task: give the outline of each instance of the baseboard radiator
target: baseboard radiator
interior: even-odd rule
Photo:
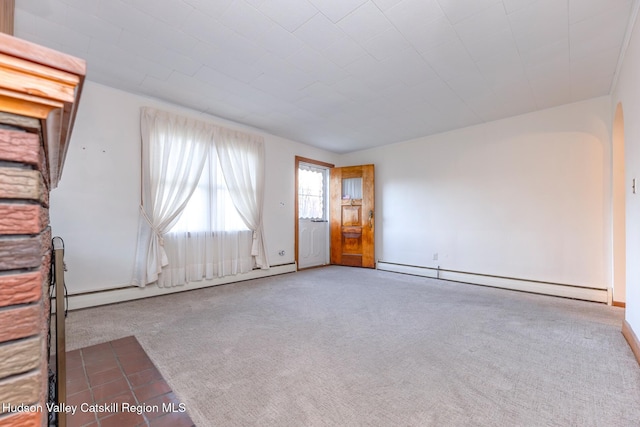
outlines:
[[[154,285],[150,285],[143,288],[132,286],[127,286],[118,288],[84,293],[72,294],[68,295],[68,309],[73,310],[128,301],[204,288],[208,287],[283,274],[297,272],[296,263],[290,263],[276,266],[272,266],[268,269],[259,269],[253,270],[247,273],[190,283],[186,285],[168,288],[164,288]]]
[[[414,275],[445,280],[486,286],[534,293],[582,300],[603,303],[609,303],[609,295],[607,287],[599,288],[546,282],[500,276],[482,274],[437,268],[409,265],[397,263],[378,261],[377,266],[378,270]]]

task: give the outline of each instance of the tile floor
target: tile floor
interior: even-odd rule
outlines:
[[[162,426],[181,427],[191,427],[195,425],[184,410],[186,406],[181,404],[134,336],[120,339],[72,351],[67,353],[67,405],[77,405],[78,409],[74,415],[67,414],[67,426],[72,427],[108,427],[112,426],[125,427],[143,426],[156,427]]]

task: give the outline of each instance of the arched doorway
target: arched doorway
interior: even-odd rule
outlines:
[[[626,225],[625,204],[626,190],[625,186],[624,129],[624,118],[622,104],[618,103],[616,110],[613,124],[612,147],[612,216],[613,222],[612,226],[613,248],[613,305],[625,307],[626,303]]]

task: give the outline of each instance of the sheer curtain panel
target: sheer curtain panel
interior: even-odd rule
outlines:
[[[164,236],[165,246],[169,261],[158,281],[158,285],[164,287],[181,285],[191,282],[217,278],[249,272],[254,268],[254,261],[251,255],[252,239],[253,232],[247,228],[233,204],[222,173],[215,147],[212,145],[209,149],[208,156],[197,188],[175,226]]]
[[[199,121],[144,107],[141,111],[142,165],[142,199],[140,208],[139,233],[134,270],[133,285],[142,286],[157,281],[163,267],[169,263],[164,247],[164,236],[176,222],[198,184],[207,156],[208,149],[213,135],[213,128]]]
[[[223,128],[216,128],[214,139],[222,171],[234,205],[247,227],[253,231],[253,241],[251,254],[254,258],[256,266],[262,269],[268,269],[269,265],[265,245],[263,227],[264,173],[264,145],[261,137]]]

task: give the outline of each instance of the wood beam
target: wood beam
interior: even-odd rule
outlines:
[[[14,34],[14,22],[15,0],[0,0],[0,32],[12,35]]]

